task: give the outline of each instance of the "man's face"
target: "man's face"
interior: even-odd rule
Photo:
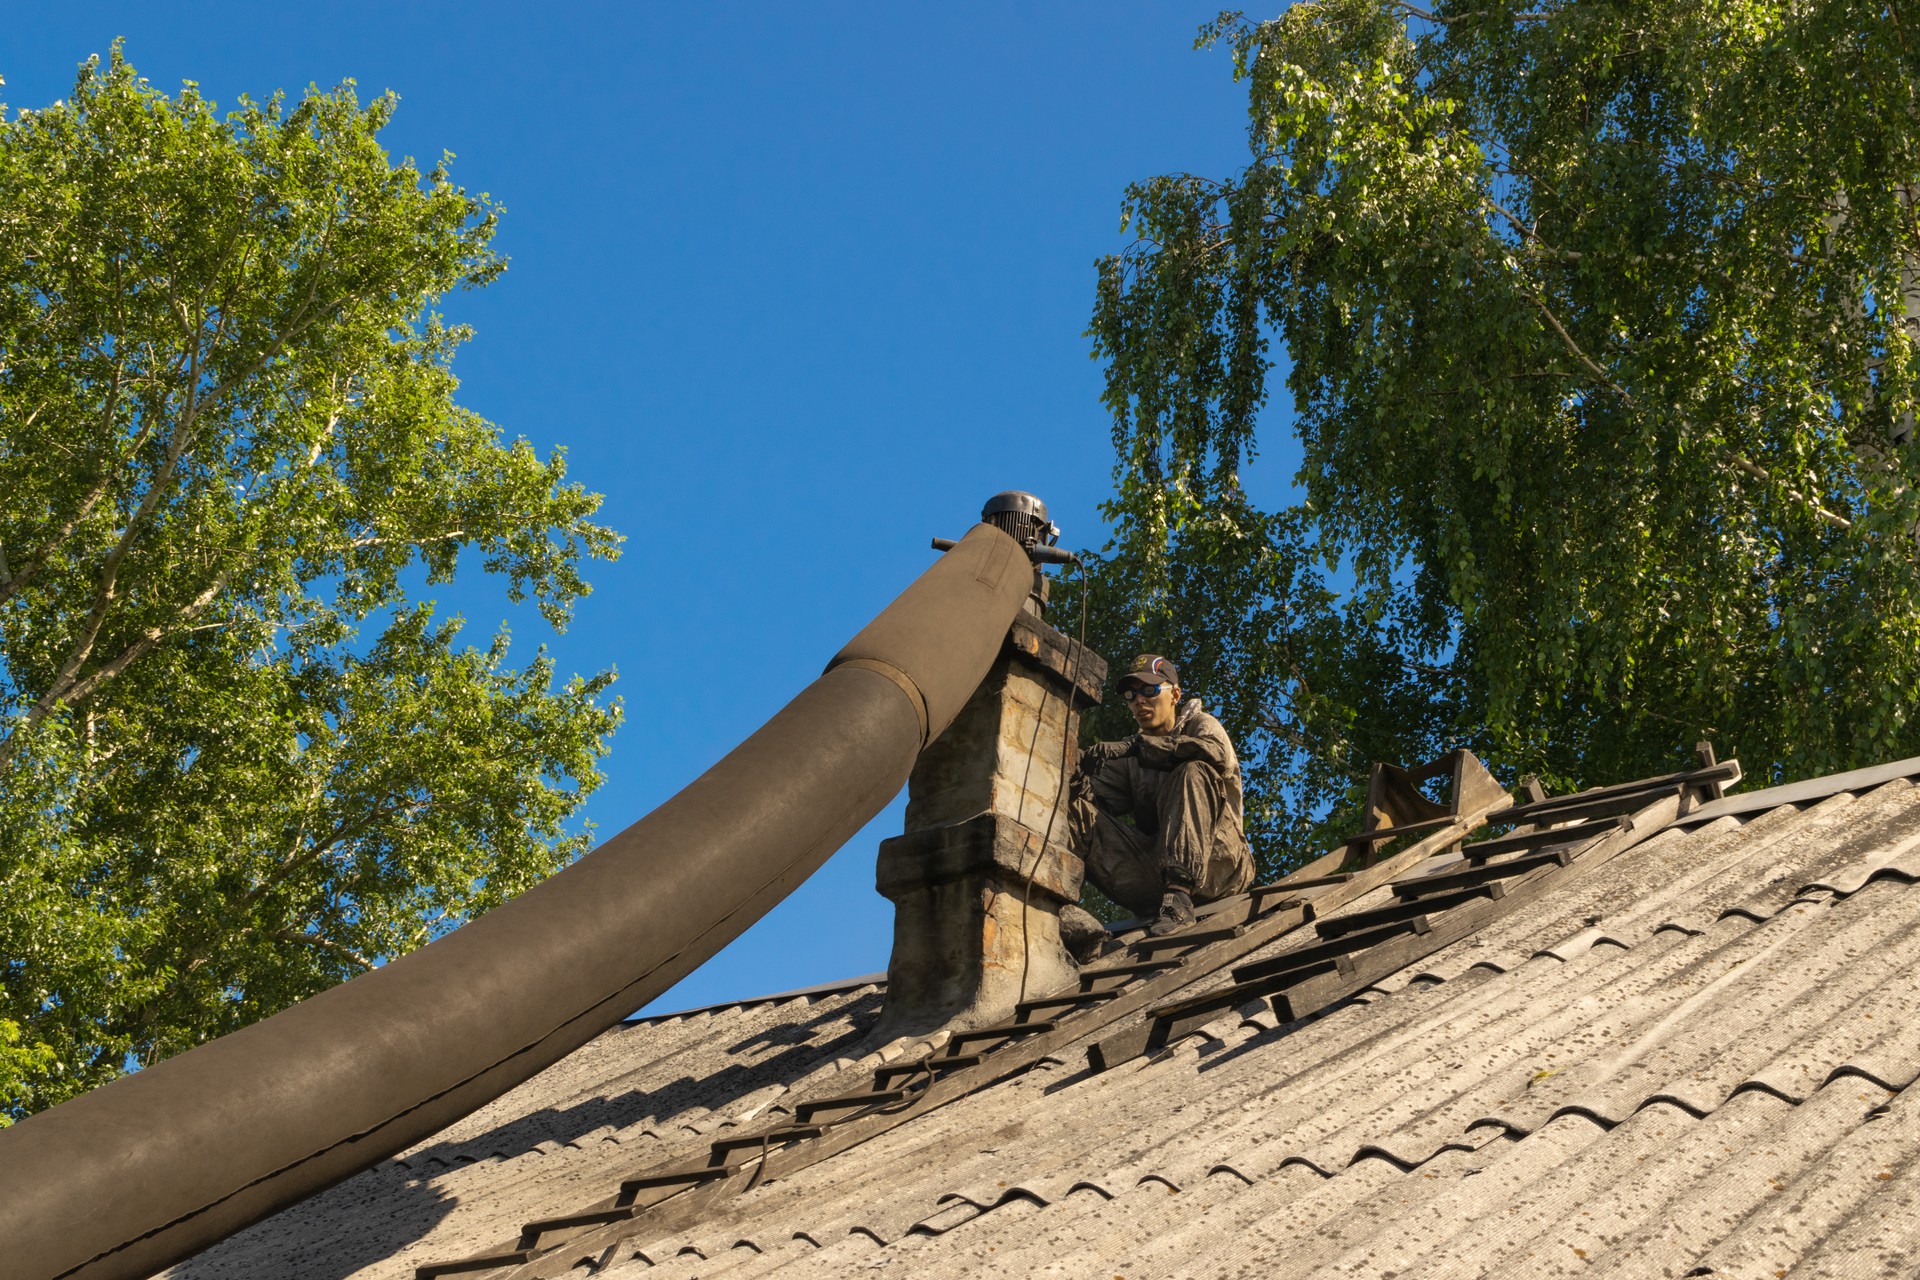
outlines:
[[[1140,731],[1147,734],[1162,736],[1171,733],[1175,722],[1179,689],[1170,684],[1144,685],[1137,681],[1129,681],[1121,689]]]

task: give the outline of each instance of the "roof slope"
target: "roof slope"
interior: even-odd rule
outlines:
[[[1314,1015],[1287,1024],[1264,1002],[1249,1002],[1101,1073],[1076,1046],[819,1162],[733,1195],[676,1231],[648,1231],[643,1216],[615,1243],[551,1254],[549,1275],[798,1277],[893,1267],[918,1276],[1399,1275],[1920,1275],[1920,1096],[1905,1092],[1920,1073],[1920,790],[1902,776],[1859,794],[1818,795],[1666,828],[1577,877],[1549,878],[1467,936]],[[173,1272],[183,1280],[261,1274],[408,1276],[415,1265],[497,1247],[530,1219],[579,1209],[640,1168],[696,1157],[714,1136],[853,1074],[843,1054],[878,1011],[873,987],[644,1023],[612,1033],[432,1142],[246,1232]],[[1385,887],[1354,900],[1345,912],[1375,912],[1394,901]],[[1315,946],[1308,931],[1283,938],[1252,958]]]

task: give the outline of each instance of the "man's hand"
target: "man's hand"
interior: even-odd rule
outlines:
[[[1081,758],[1083,770],[1090,765],[1105,761],[1136,755],[1139,749],[1138,735],[1132,735],[1119,740],[1096,742],[1084,749]]]

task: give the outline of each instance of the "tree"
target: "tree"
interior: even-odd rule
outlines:
[[[595,766],[618,716],[604,674],[555,686],[547,657],[514,668],[504,631],[479,650],[458,645],[459,625],[409,597],[409,583],[450,581],[465,555],[560,627],[586,588],[580,560],[617,554],[617,537],[589,521],[600,499],[566,480],[562,455],[546,458],[455,403],[451,359],[467,334],[433,310],[447,290],[486,285],[505,265],[489,248],[495,210],[435,169],[393,163],[376,140],[395,99],[359,104],[350,84],[287,105],[280,96],[221,115],[189,84],[171,98],[139,80],[116,46],[107,65],[85,64],[70,98],[44,111],[0,116],[0,627],[0,1111],[16,1117],[267,1014],[428,940],[556,870],[589,842],[565,823],[600,777]]]
[[[1371,758],[1413,761],[1456,743],[1563,788],[1671,769],[1704,737],[1762,781],[1920,753],[1920,601],[1915,339],[1919,324],[1920,34],[1903,0],[1713,0],[1669,6],[1613,0],[1441,0],[1431,12],[1391,0],[1318,0],[1257,24],[1224,14],[1200,40],[1225,43],[1249,92],[1249,167],[1224,181],[1176,174],[1132,186],[1124,210],[1136,242],[1102,263],[1093,326],[1119,458],[1113,541],[1096,570],[1103,645],[1190,653],[1196,686],[1219,696],[1258,765],[1255,825],[1277,848],[1354,819],[1353,788]],[[1283,374],[1304,456],[1298,504],[1277,514],[1257,510],[1240,485],[1244,462],[1277,426],[1266,397]]]

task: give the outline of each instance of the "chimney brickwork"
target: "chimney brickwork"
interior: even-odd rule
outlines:
[[[1030,607],[1018,616],[991,671],[951,726],[923,751],[909,779],[904,834],[881,843],[876,888],[897,906],[886,1006],[875,1037],[882,1040],[1006,1021],[1018,1000],[1056,993],[1076,980],[1077,972],[1059,937],[1058,909],[1079,899],[1084,866],[1068,848],[1066,804],[1060,774],[1076,765],[1079,709],[1098,701],[1106,672],[1105,660],[1042,620]]]

